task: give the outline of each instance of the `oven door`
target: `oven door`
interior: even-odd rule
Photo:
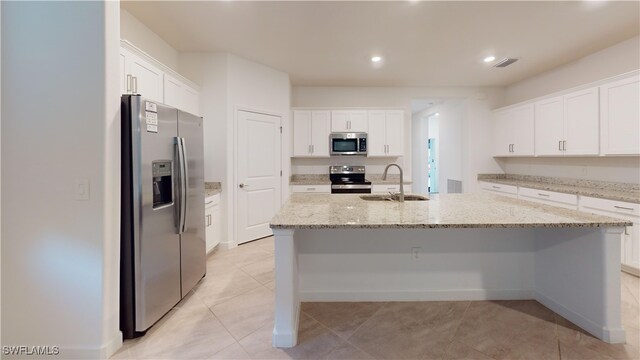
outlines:
[[[372,191],[372,185],[368,184],[332,184],[331,189],[331,193],[336,194],[343,193],[363,193],[370,194]]]
[[[357,155],[361,154],[358,151],[359,147],[358,143],[359,139],[357,138],[331,138],[331,148],[330,155]]]

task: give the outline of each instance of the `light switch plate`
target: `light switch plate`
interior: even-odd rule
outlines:
[[[80,201],[88,201],[90,198],[90,187],[89,180],[85,178],[75,179],[74,193],[75,191],[75,200]]]

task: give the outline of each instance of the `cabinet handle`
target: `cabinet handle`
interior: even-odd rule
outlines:
[[[497,189],[501,189],[501,187],[497,186],[492,186],[492,188]]]
[[[133,83],[133,94],[137,94],[137,77],[132,77]]]
[[[309,188],[305,189],[308,191],[314,191],[317,189],[313,187]]]
[[[558,144],[558,150],[561,151],[562,151],[562,141],[559,141]]]
[[[628,227],[625,227],[624,234],[625,235],[630,235],[628,231]]]
[[[312,155],[315,151],[315,149],[314,145],[311,145],[311,149]]]
[[[312,145],[308,145],[308,154],[311,154],[312,153],[311,146]]]
[[[127,94],[131,93],[131,81],[132,77],[131,74],[127,74],[126,77],[126,90]]]
[[[347,129],[350,130],[351,128],[351,121],[348,120],[347,123]]]
[[[212,201],[206,202],[205,205],[207,205],[213,203],[213,199]]]
[[[627,207],[626,207],[614,205],[614,208],[619,209],[627,210],[632,211],[635,209]]]
[[[566,151],[566,142],[568,141],[564,140],[563,143],[563,151]]]
[[[548,194],[538,193],[539,196],[549,197],[551,195]]]

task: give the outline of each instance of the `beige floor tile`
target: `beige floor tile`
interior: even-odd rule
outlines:
[[[624,326],[632,327],[636,329],[640,329],[640,306],[626,286],[622,286],[621,289],[622,292],[621,297],[621,302],[622,322]]]
[[[614,359],[610,357],[601,353],[596,352],[584,347],[568,344],[560,340],[559,345],[561,357],[562,360],[605,360]]]
[[[305,314],[301,314],[300,319],[298,337],[298,344],[292,348],[273,348],[271,344],[273,329],[273,324],[271,323],[265,325],[240,341],[240,343],[247,352],[255,359],[320,359],[327,355],[335,348],[345,343],[344,341],[321,324]]]
[[[313,303],[302,303],[301,310],[309,315],[327,327],[342,338],[347,339],[351,336],[356,329],[360,326],[384,305],[384,303],[376,302],[315,302]]]
[[[194,291],[198,297],[206,306],[211,307],[237,296],[261,287],[261,284],[243,271],[235,268],[231,268],[219,273],[208,273],[203,280],[195,287]]]
[[[335,348],[328,354],[321,359],[326,360],[371,360],[375,358],[372,356],[358,349],[352,345],[347,343],[342,343]]]
[[[556,325],[554,321],[549,322],[539,321],[524,324],[524,327],[514,328],[513,330],[518,332],[502,347],[502,351],[491,355],[497,359],[502,360],[518,359],[523,360],[559,360],[560,356],[556,331]]]
[[[262,284],[266,284],[270,282],[274,281],[274,256],[270,256],[250,264],[242,267],[241,269],[256,280]]]
[[[415,305],[409,305],[405,308],[392,307],[387,310],[388,303],[368,320],[349,338],[349,342],[362,350],[378,359],[406,359],[429,358],[443,358],[450,341],[449,335],[435,331],[420,323],[421,318],[413,319],[407,314],[417,314],[419,307]]]
[[[509,325],[499,321],[490,319],[486,320],[484,319],[480,320],[476,318],[468,318],[466,315],[456,333],[454,340],[459,341],[489,356],[496,358],[505,354],[510,353],[511,349],[510,343],[516,335],[514,329],[514,325]]]
[[[241,360],[252,359],[249,355],[239,343],[236,342],[231,345],[221,350],[213,355],[210,359],[221,360]]]
[[[273,235],[268,237],[254,241],[253,243],[263,249],[271,253],[274,253],[274,239]]]
[[[222,323],[238,341],[268,323],[273,323],[274,315],[274,307],[275,297],[273,292],[261,286],[261,287],[217,305],[211,307],[211,310]]]
[[[271,281],[265,284],[264,285],[264,286],[273,291],[275,291],[275,281]]]
[[[207,257],[207,272],[212,271],[219,271],[235,267],[239,268],[261,260],[274,254],[253,243],[247,243],[228,250],[216,250]]]
[[[629,290],[637,302],[640,302],[640,278],[629,274],[622,271],[621,280],[622,284]]]
[[[492,360],[494,359],[462,343],[457,341],[453,341],[448,348],[444,358],[446,360]]]
[[[640,352],[635,341],[634,337],[640,336],[640,332],[632,328],[628,328],[627,338],[630,339],[628,344],[611,344],[601,341],[562,317],[556,314],[558,336],[559,340],[569,352],[577,354],[588,354],[592,353],[602,355],[603,358],[628,359],[640,360]]]
[[[117,360],[134,360],[135,358],[131,352],[130,350],[130,346],[127,346],[123,344],[123,346],[110,357],[110,359]]]
[[[215,353],[236,342],[229,333],[205,306],[198,311],[195,306],[187,310],[176,308],[168,314],[145,335],[132,343],[130,350],[134,357],[141,359],[203,359],[212,357]]]
[[[520,326],[523,322],[554,321],[554,313],[550,310],[534,300],[518,300],[514,301],[478,301],[472,302],[464,318],[474,319],[479,321],[488,320],[496,320],[511,325]]]

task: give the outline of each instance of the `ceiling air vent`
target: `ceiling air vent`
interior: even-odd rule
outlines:
[[[507,67],[508,66],[517,61],[519,60],[515,58],[504,58],[494,65],[494,67],[501,68]]]

